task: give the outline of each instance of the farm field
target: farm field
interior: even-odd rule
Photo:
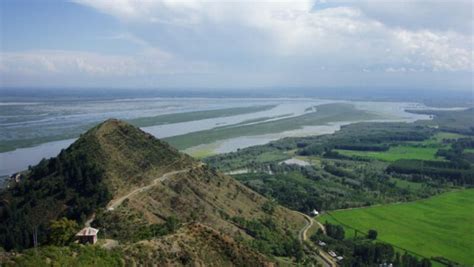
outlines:
[[[342,224],[346,229],[347,234],[355,232],[350,227],[366,233],[370,228],[378,231],[378,239],[417,253],[427,258],[438,256],[466,265],[474,264],[472,253],[474,249],[474,217],[474,189],[463,190],[445,193],[428,199],[402,204],[393,204],[355,209],[335,211],[320,217],[318,221]]]
[[[430,160],[443,160],[442,158],[436,157],[436,153],[439,149],[435,147],[421,147],[409,145],[400,145],[391,147],[388,151],[366,151],[344,150],[340,149],[334,150],[339,153],[346,156],[353,156],[370,158],[390,162],[402,159],[407,159]]]
[[[439,132],[432,137],[422,142],[405,142],[403,145],[393,146],[387,151],[362,151],[338,149],[334,151],[346,156],[354,156],[368,158],[390,162],[402,159],[433,160],[444,160],[444,159],[436,156],[437,151],[442,148],[447,149],[450,145],[443,143],[443,140],[448,139],[458,139],[466,136],[460,134],[445,132]]]

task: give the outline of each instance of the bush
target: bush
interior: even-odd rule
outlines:
[[[376,239],[378,234],[376,230],[370,229],[368,232],[367,238],[373,240],[375,240]]]
[[[49,242],[53,245],[61,246],[66,245],[72,241],[76,233],[79,229],[77,222],[73,220],[69,220],[64,217],[62,219],[56,220],[51,221],[50,228]]]

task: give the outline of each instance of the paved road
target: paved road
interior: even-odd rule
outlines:
[[[121,205],[124,200],[131,197],[136,194],[143,192],[149,189],[157,184],[166,180],[172,176],[177,174],[186,172],[190,170],[191,169],[184,169],[182,170],[174,171],[166,173],[160,177],[155,179],[149,184],[145,186],[136,189],[121,197],[117,199],[111,200],[107,206],[107,210],[113,210],[119,206],[120,205]]]

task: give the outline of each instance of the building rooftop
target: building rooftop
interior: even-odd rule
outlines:
[[[76,236],[93,236],[97,235],[97,234],[99,230],[91,227],[86,227],[84,228],[77,233]]]

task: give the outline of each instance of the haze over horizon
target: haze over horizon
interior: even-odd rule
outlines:
[[[117,87],[134,88],[195,87],[210,88],[291,87],[418,88],[451,91],[473,91],[473,1],[402,1],[397,3],[389,1],[260,1],[256,3],[249,1],[149,1],[141,2],[125,0],[111,2],[86,0],[62,1],[6,0],[1,3],[1,24],[0,87]]]
[[[474,9],[474,0],[0,0],[0,266],[218,266],[425,267],[474,265]]]

